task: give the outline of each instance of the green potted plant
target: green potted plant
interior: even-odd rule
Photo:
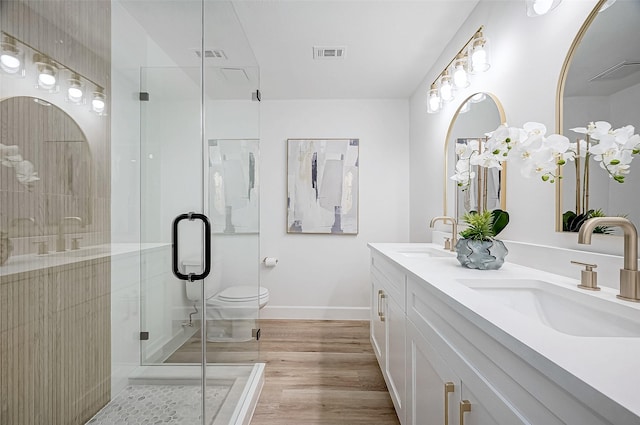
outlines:
[[[459,233],[460,237],[456,245],[457,258],[461,265],[468,268],[484,270],[495,270],[501,267],[508,252],[502,241],[494,238],[506,227],[509,221],[509,214],[505,211],[498,209],[491,211],[485,211],[481,213],[473,212],[463,214],[463,220],[468,226]]]

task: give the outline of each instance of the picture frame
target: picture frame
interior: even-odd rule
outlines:
[[[287,139],[287,233],[311,234],[357,235],[359,228],[359,139],[351,138],[342,139]]]

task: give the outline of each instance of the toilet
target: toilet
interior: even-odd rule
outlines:
[[[269,302],[269,290],[261,286],[257,287],[253,285],[237,285],[227,287],[214,294],[206,287],[206,320],[207,340],[213,342],[241,342],[253,339],[253,329],[257,328],[256,321],[258,314],[258,309],[262,309]],[[200,282],[185,282],[187,299],[195,303],[199,303],[201,296]],[[199,273],[202,265],[183,262],[183,273]]]

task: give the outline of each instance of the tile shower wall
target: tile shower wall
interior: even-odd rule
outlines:
[[[110,261],[109,257],[98,260],[82,261],[68,265],[10,274],[0,266],[0,424],[83,424],[110,399]],[[33,163],[39,179],[28,185],[19,184],[13,168],[0,167],[0,230],[9,235],[15,249],[7,262],[42,260],[34,255],[36,241],[47,241],[49,250],[54,251],[59,222],[65,217],[80,217],[83,222],[65,221],[67,249],[71,236],[82,237],[82,246],[110,243],[110,116],[97,116],[89,111],[89,105],[71,105],[64,100],[64,81],[58,93],[41,92],[34,88],[34,75],[28,73],[25,79],[0,76],[0,143],[8,146],[17,145],[23,157]],[[0,30],[104,88],[108,104],[110,92],[110,0],[76,1],[1,0],[0,5]],[[46,103],[32,103],[34,97],[44,99]]]

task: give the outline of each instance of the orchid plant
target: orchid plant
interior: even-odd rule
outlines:
[[[586,140],[580,139],[570,147],[575,156],[583,157],[587,162],[591,156],[596,161],[600,162],[600,167],[604,169],[612,179],[620,183],[624,183],[625,175],[630,172],[630,165],[634,155],[640,154],[640,136],[634,133],[634,127],[629,125],[613,130],[610,123],[603,121],[592,122],[586,127],[571,128],[573,132],[586,135]]]
[[[517,165],[523,175],[527,177],[539,176],[543,181],[555,182],[558,165],[564,165],[568,159],[572,158],[573,154],[570,150],[570,142],[567,137],[556,134],[546,136],[546,127],[542,124],[534,122],[527,122],[522,128],[510,127],[505,123],[492,132],[486,134],[487,139],[482,147],[477,143],[470,143],[457,148],[458,160],[456,166],[456,172],[451,178],[464,190],[468,187],[475,174],[472,170],[472,165],[488,168],[501,168],[503,163],[508,161]]]
[[[579,140],[572,144],[567,137],[557,134],[546,135],[547,129],[543,124],[535,122],[526,122],[522,128],[510,127],[505,123],[492,132],[486,134],[487,139],[483,146],[477,141],[456,147],[458,158],[455,174],[451,177],[464,191],[475,177],[472,165],[490,168],[501,168],[505,160],[515,165],[525,177],[539,176],[543,181],[553,183],[558,179],[558,168],[577,158],[594,158],[611,178],[620,183],[624,182],[625,175],[629,173],[630,165],[634,155],[640,154],[640,135],[634,134],[635,128],[629,125],[613,130],[609,122],[600,121],[571,130],[586,135],[586,140]]]
[[[18,146],[12,145],[11,147],[0,143],[0,164],[6,167],[14,169],[16,177],[19,183],[26,187],[29,191],[33,188],[33,184],[40,179],[37,175],[34,165],[29,161],[25,160],[20,153]]]

